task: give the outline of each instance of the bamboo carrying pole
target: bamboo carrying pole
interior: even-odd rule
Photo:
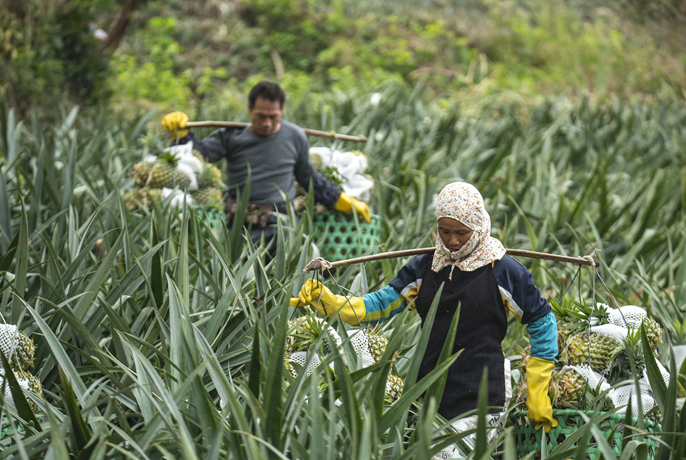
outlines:
[[[313,259],[302,271],[307,272],[339,267],[378,260],[418,255],[431,253],[435,251],[435,247],[414,249],[389,252],[349,259],[335,262],[328,262],[321,258]],[[508,255],[564,262],[582,266],[597,266],[600,262],[594,255],[582,257],[572,257],[531,251],[515,249],[506,249]]]
[[[310,129],[303,128],[304,132],[308,135],[312,136],[337,139],[349,141],[362,142],[367,142],[367,137],[362,135],[358,136],[354,136]],[[249,123],[241,122],[204,121],[200,121],[196,122],[187,122],[185,128],[213,127],[218,128],[224,127],[229,128],[243,128],[249,126]]]

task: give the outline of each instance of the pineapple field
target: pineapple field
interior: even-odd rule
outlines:
[[[335,92],[289,101],[285,117],[300,126],[368,136],[363,144],[309,138],[314,147],[363,151],[374,186],[369,204],[382,225],[377,252],[433,246],[435,235],[434,199],[444,185],[459,179],[474,184],[482,193],[497,236],[506,247],[574,256],[596,253],[601,265],[583,268],[544,260],[518,259],[528,268],[558,317],[560,358],[549,391],[562,425],[555,438],[535,434],[524,418],[528,342],[525,330],[511,315],[502,351],[512,364],[513,398],[503,431],[487,425],[487,391],[480,393],[476,427],[457,434],[437,412],[448,369],[460,351],[444,352],[435,370],[419,381],[417,377],[433,316],[423,329],[416,314],[408,310],[375,327],[362,329],[312,316],[309,309],[289,304],[309,276],[302,268],[319,253],[310,198],[280,217],[275,258],[240,233],[209,219],[209,210],[221,207],[224,164],[209,165],[196,155],[164,151],[173,144],[159,130],[160,114],[97,116],[64,109],[61,121],[47,126],[36,117],[21,119],[11,110],[0,110],[0,343],[3,372],[0,410],[2,458],[285,459],[430,459],[446,446],[457,443],[468,458],[599,458],[673,459],[686,457],[686,368],[681,365],[686,336],[686,103],[670,96],[648,100],[562,98],[531,102],[504,94],[458,100],[448,94],[431,99],[418,87],[387,81],[372,94]],[[384,286],[408,260],[391,259],[341,268],[322,280],[335,294],[363,295]],[[247,113],[219,105],[205,105],[195,119],[246,121]],[[245,210],[247,192],[236,206]],[[199,139],[211,131],[196,129]]]

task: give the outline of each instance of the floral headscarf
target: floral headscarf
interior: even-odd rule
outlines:
[[[433,257],[432,270],[438,272],[447,266],[452,265],[451,272],[449,278],[452,279],[452,272],[455,267],[463,271],[473,271],[494,261],[499,260],[507,253],[499,239],[490,236],[491,222],[490,217],[484,206],[483,198],[477,189],[473,185],[462,182],[456,182],[448,185],[440,192],[437,202],[436,215],[437,220],[444,217],[450,218],[462,223],[473,231],[472,235],[467,243],[456,252],[452,252],[444,246],[440,234],[436,240],[436,250]]]

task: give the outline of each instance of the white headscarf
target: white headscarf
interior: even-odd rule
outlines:
[[[494,261],[499,260],[507,253],[499,239],[490,236],[491,222],[490,217],[484,206],[483,198],[477,189],[473,185],[462,182],[456,182],[448,185],[440,192],[437,202],[436,215],[437,220],[444,217],[450,218],[462,223],[473,231],[469,241],[456,252],[452,252],[445,247],[439,234],[436,240],[436,250],[433,257],[432,270],[438,272],[447,266],[452,265],[451,272],[449,278],[452,279],[452,270],[456,267],[463,271],[473,271]]]

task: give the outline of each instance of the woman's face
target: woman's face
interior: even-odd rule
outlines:
[[[452,252],[458,252],[469,240],[474,232],[471,229],[459,221],[447,217],[438,218],[438,232],[445,247]]]

